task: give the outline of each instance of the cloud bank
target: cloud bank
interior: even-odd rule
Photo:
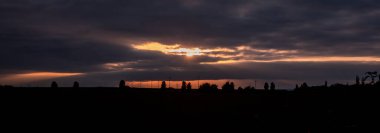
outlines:
[[[77,77],[70,77],[73,81],[75,78],[110,81],[122,79],[131,80],[151,80],[164,79],[170,76],[178,80],[186,79],[190,80],[199,77],[206,79],[249,79],[307,81],[323,80],[337,81],[348,80],[367,71],[379,70],[380,66],[380,33],[378,32],[380,20],[380,2],[375,0],[320,0],[316,1],[296,0],[265,0],[163,0],[157,1],[133,0],[10,0],[0,3],[0,76],[4,77],[20,74],[40,72],[71,73],[80,73],[84,74]],[[150,46],[144,48],[140,47],[148,43],[160,44],[155,50]]]

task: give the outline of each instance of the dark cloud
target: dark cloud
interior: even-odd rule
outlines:
[[[59,72],[108,73],[112,71],[112,75],[133,75],[126,78],[145,79],[155,75],[161,75],[172,71],[181,72],[181,78],[189,78],[184,75],[199,73],[205,74],[207,78],[259,78],[290,79],[301,78],[307,73],[316,79],[327,77],[342,79],[349,75],[341,75],[332,70],[355,73],[359,70],[375,69],[378,64],[359,64],[351,63],[346,65],[323,63],[267,63],[261,64],[205,65],[199,62],[214,62],[222,59],[220,57],[198,56],[190,59],[183,56],[167,55],[159,52],[138,50],[132,48],[129,44],[139,42],[159,42],[165,44],[181,44],[185,47],[196,47],[209,48],[224,47],[234,49],[238,46],[243,45],[258,49],[294,50],[298,53],[287,54],[269,53],[254,51],[242,51],[245,56],[241,57],[232,57],[228,59],[249,59],[264,60],[279,59],[296,56],[379,56],[380,47],[376,44],[380,42],[379,31],[380,1],[372,0],[320,0],[316,1],[296,0],[200,0],[163,0],[157,1],[137,0],[10,0],[0,2],[0,73],[18,73],[30,71],[52,71]],[[103,66],[112,63],[119,63],[117,67],[111,70]],[[238,55],[238,52],[213,52],[213,54]],[[129,71],[125,73],[123,67],[140,71]],[[309,74],[311,70],[319,70]],[[279,65],[283,69],[276,69]]]

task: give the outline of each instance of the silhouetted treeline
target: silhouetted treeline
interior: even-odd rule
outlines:
[[[339,83],[328,85],[328,81],[325,81],[323,85],[315,86],[310,86],[305,82],[301,84],[296,84],[294,90],[298,91],[303,90],[327,89],[331,89],[331,90],[335,89],[350,88],[380,88],[380,74],[379,74],[375,71],[371,72],[368,72],[364,73],[362,77],[358,76],[358,75],[355,77],[354,84],[341,84]],[[248,93],[255,92],[256,88],[255,87],[247,86],[245,87],[239,86],[236,90],[234,82],[229,82],[228,80],[221,88],[221,92],[224,93],[232,93],[236,92],[243,93]],[[205,84],[200,85],[199,90],[201,92],[210,93],[214,93],[218,92],[219,88],[216,84],[207,83],[203,83]],[[181,87],[181,91],[184,92],[191,92],[192,88],[192,86],[190,82],[182,81]],[[276,90],[277,85],[273,82],[267,83],[269,82],[265,82],[263,88],[264,86],[264,91],[272,91]],[[130,88],[130,87],[126,85],[126,81],[124,80],[120,80],[119,84],[119,88]],[[169,89],[175,89],[173,88],[167,87],[166,81],[162,81],[160,89],[164,90]],[[78,81],[74,81],[72,88],[78,88],[80,87],[80,83]],[[52,88],[58,88],[59,86],[57,82],[53,81],[50,86]],[[7,87],[11,87],[13,86],[7,85],[0,85],[1,88]],[[368,80],[369,82],[366,81]]]

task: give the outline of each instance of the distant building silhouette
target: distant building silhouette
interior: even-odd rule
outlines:
[[[79,88],[79,82],[75,81],[73,85],[73,88]]]
[[[121,80],[119,83],[119,88],[125,88],[126,86],[126,84],[124,80]]]
[[[167,89],[166,86],[166,82],[164,81],[162,81],[161,88],[163,90]]]
[[[51,88],[58,88],[58,85],[56,81],[53,81],[51,84]]]
[[[275,90],[275,85],[272,81],[270,85],[270,90]]]
[[[269,84],[266,82],[265,81],[264,88],[265,90],[269,90]]]
[[[192,88],[192,86],[190,82],[186,85],[188,86],[186,87],[189,92]]]
[[[182,81],[182,86],[181,87],[182,91],[186,91],[187,86],[186,88],[186,82],[184,81]]]

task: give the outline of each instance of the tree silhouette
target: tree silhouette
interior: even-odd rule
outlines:
[[[164,81],[162,81],[161,88],[163,90],[167,89],[166,88],[166,82]]]
[[[306,82],[304,82],[301,86],[300,88],[304,88],[302,89],[307,88],[308,88],[308,86]]]
[[[206,92],[210,91],[211,87],[211,84],[209,83],[205,83],[201,85],[200,84],[199,90],[205,92]]]
[[[297,83],[295,89],[299,89],[299,87]]]
[[[230,89],[231,91],[235,90],[235,87],[234,82],[231,82],[230,85]]]
[[[202,92],[210,93],[214,93],[217,92],[218,88],[218,86],[214,84],[211,85],[210,83],[205,83],[201,85],[200,86],[199,90]]]
[[[265,81],[264,88],[265,90],[269,90],[269,84],[266,82]]]
[[[246,90],[252,90],[250,89],[254,90],[256,88],[249,86],[247,86],[243,89]]]
[[[226,82],[222,87],[222,91],[227,90],[228,90],[229,86],[230,86],[230,82]]]
[[[51,85],[51,88],[58,88],[58,85],[56,81],[53,81]]]
[[[189,92],[192,88],[190,81],[187,85],[187,87],[186,87]]]
[[[366,72],[364,77],[362,77],[362,85],[364,85],[366,80],[368,79],[366,78],[371,78],[371,80],[370,84],[374,84],[375,82],[375,78],[378,76],[377,71],[373,71],[375,72]]]
[[[79,88],[79,82],[75,81],[73,85],[73,88]]]
[[[182,86],[181,87],[182,91],[185,91],[186,89],[186,82],[184,81],[182,81]]]
[[[234,90],[234,83],[232,82],[226,82],[222,87],[222,92],[233,92]]]
[[[275,85],[272,81],[270,85],[270,90],[275,90]]]
[[[324,87],[328,87],[328,83],[329,82],[325,81]]]
[[[124,80],[121,80],[119,83],[119,88],[125,88],[126,86],[126,84]]]

